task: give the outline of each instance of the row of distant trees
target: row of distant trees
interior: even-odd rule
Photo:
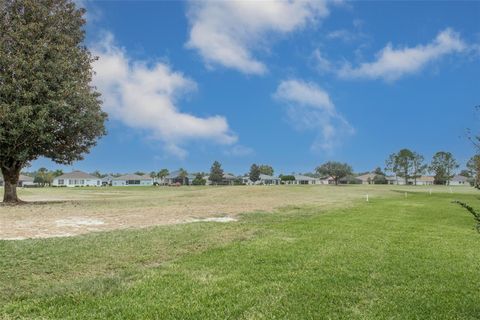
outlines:
[[[415,185],[418,178],[427,173],[434,174],[434,184],[449,184],[451,179],[454,177],[459,165],[452,153],[443,151],[436,152],[429,163],[425,163],[424,157],[418,153],[408,149],[403,149],[390,155],[386,162],[386,170],[391,172],[404,179],[406,183],[412,180]],[[475,154],[467,163],[467,169],[462,170],[460,174],[474,179],[474,184],[478,186],[479,179],[478,175],[480,171],[480,156]]]
[[[448,184],[455,174],[460,165],[450,152],[440,151],[434,154],[428,165],[421,154],[407,149],[402,149],[390,155],[386,161],[385,170],[394,174],[398,177],[405,179],[406,183],[413,180],[414,185],[418,178],[427,173],[434,174],[434,184]],[[329,161],[315,168],[314,173],[304,173],[305,176],[320,177],[328,176],[333,178],[337,185],[342,178],[351,183],[356,183],[352,167],[348,164],[334,161]],[[209,173],[200,172],[194,173],[195,177],[192,181],[192,185],[206,185],[206,176],[215,185],[224,184],[224,171],[220,162],[216,161],[212,165]],[[470,178],[475,186],[480,186],[480,155],[475,155],[466,163],[466,169],[461,171],[460,175]],[[50,186],[54,178],[63,174],[63,170],[55,170],[51,171],[45,168],[41,168],[28,174],[34,178],[34,182],[42,186]],[[260,174],[273,176],[274,170],[271,165],[253,163],[247,175],[252,182],[260,180]],[[378,166],[373,172],[372,184],[387,184],[386,174]],[[171,173],[165,168],[158,171],[153,171],[148,174],[151,178],[161,181]],[[102,173],[98,170],[90,173],[99,178],[110,176],[117,177],[122,173]],[[184,185],[189,174],[187,170],[180,168],[178,175]],[[281,181],[286,182],[295,180],[294,175],[279,175]],[[143,171],[136,171],[136,175],[147,175]],[[234,181],[239,185],[243,181]]]

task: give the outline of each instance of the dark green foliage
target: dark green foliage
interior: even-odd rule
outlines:
[[[99,170],[96,170],[90,174],[92,175],[99,178],[103,178],[107,176],[107,174],[102,174]]]
[[[415,152],[413,152],[412,165],[413,172],[412,177],[414,180],[414,185],[418,184],[417,183],[417,178],[421,177],[426,171],[428,167],[427,165],[423,163],[424,159],[425,158],[421,155]]]
[[[167,176],[169,175],[169,170],[164,168],[165,169],[161,169],[157,174],[157,177],[162,180]]]
[[[435,173],[435,183],[440,184],[448,184],[455,173],[454,170],[458,168],[459,166],[451,153],[449,152],[440,151],[433,156],[432,161],[429,169]]]
[[[211,184],[217,185],[222,183],[223,179],[224,172],[222,168],[221,169],[221,164],[217,161],[215,161],[212,165],[210,171],[209,180],[213,183]]]
[[[473,216],[476,223],[476,225],[475,227],[478,233],[479,232],[480,234],[480,213],[471,206],[464,202],[463,202],[456,200],[452,202],[458,204],[470,212]]]
[[[406,185],[409,179],[414,176],[414,165],[415,153],[408,149],[402,149],[397,153],[392,153],[386,161],[386,170],[394,173],[398,176],[404,178]]]
[[[179,170],[179,178],[181,179],[182,183],[182,185],[186,185],[187,183],[187,179],[188,173],[185,169],[181,168]]]
[[[40,168],[35,172],[33,173],[34,181],[34,182],[43,187],[48,186],[46,185],[51,186],[52,183],[54,178],[63,174],[62,170],[49,171],[48,169],[44,168]]]
[[[376,174],[374,177],[372,182],[375,184],[387,184],[388,182],[385,175],[380,174]]]
[[[292,175],[281,175],[279,176],[282,182],[293,181],[295,181],[295,177]]]
[[[15,188],[21,168],[39,157],[47,157],[60,164],[70,164],[74,161],[79,160],[96,144],[96,140],[105,133],[104,122],[107,115],[101,111],[99,95],[91,85],[93,71],[91,65],[95,59],[84,45],[84,9],[77,9],[72,1],[62,0],[1,0],[0,5],[0,165],[5,181],[5,189],[4,202],[18,202]]]
[[[266,165],[260,165],[259,168],[259,170],[261,174],[273,176],[274,172],[274,170],[272,166]]]
[[[195,177],[193,181],[192,180],[192,184],[198,186],[207,184],[206,183],[206,181],[200,173],[198,173]]]
[[[252,164],[250,169],[249,176],[249,177],[252,182],[255,182],[259,180],[260,178],[260,174],[261,174],[259,166],[255,164]]]
[[[353,174],[353,171],[351,167],[346,163],[342,163],[333,161],[329,161],[316,168],[316,172],[321,175],[327,176],[331,176],[334,180],[337,185],[340,179]]]

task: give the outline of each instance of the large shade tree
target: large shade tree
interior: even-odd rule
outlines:
[[[0,168],[5,180],[4,202],[19,202],[16,189],[20,172],[28,163],[40,157],[47,157],[60,164],[69,164],[82,158],[96,143],[97,138],[105,134],[104,122],[107,116],[101,109],[100,95],[91,84],[93,74],[92,63],[95,59],[84,45],[85,9],[77,8],[71,0],[0,0]]]
[[[224,171],[223,170],[221,167],[221,164],[217,161],[215,161],[212,165],[210,171],[209,180],[215,185],[221,184],[223,180]]]
[[[346,163],[342,163],[333,161],[329,161],[316,168],[316,172],[321,175],[324,176],[331,176],[334,180],[336,185],[338,185],[339,180],[345,177],[353,174],[353,171],[351,166]]]
[[[435,174],[435,182],[448,185],[453,177],[455,173],[455,171],[459,166],[452,154],[449,152],[440,151],[435,153],[432,159],[431,163],[430,168]]]
[[[396,153],[391,154],[386,161],[386,170],[394,173],[396,176],[404,178],[406,184],[408,184],[409,179],[415,176],[415,161],[416,153],[408,149],[402,149]]]

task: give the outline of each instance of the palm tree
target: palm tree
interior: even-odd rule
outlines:
[[[164,178],[169,175],[169,170],[164,168],[165,169],[161,169],[157,174],[157,177],[163,182]]]

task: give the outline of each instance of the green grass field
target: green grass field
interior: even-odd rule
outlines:
[[[479,195],[471,189],[456,189],[453,194],[444,189],[436,189],[432,195],[418,188],[392,190],[388,187],[368,192],[375,194],[367,204],[361,197],[369,187],[332,187],[325,192],[359,195],[340,205],[324,205],[311,199],[272,210],[241,214],[239,221],[230,223],[202,222],[90,233],[74,237],[13,241],[0,241],[0,318],[5,319],[334,319],[480,319],[480,237],[470,213],[451,201],[458,199],[480,208]],[[237,197],[238,189],[222,188],[222,192],[232,198]],[[305,193],[319,192],[306,186]],[[404,190],[423,192],[409,192],[405,199]],[[266,189],[273,193],[280,189]]]

